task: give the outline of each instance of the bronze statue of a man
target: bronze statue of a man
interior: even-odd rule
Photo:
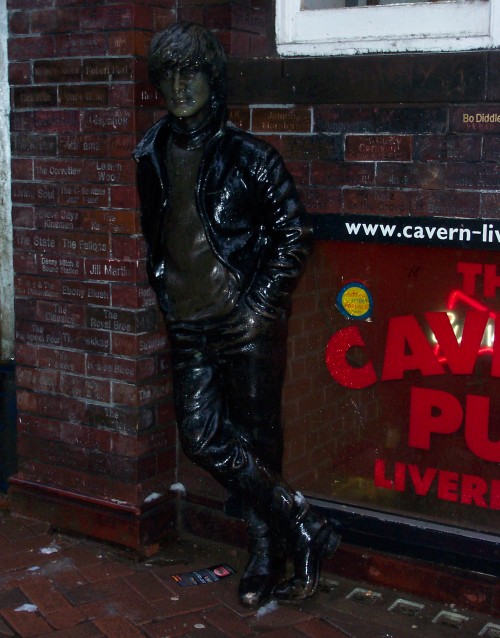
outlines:
[[[135,151],[144,236],[147,244],[147,271],[167,324],[171,347],[175,410],[182,449],[193,462],[202,466],[241,503],[249,527],[250,557],[239,584],[240,603],[254,608],[272,597],[282,600],[302,600],[314,594],[318,583],[322,558],[333,553],[340,541],[322,516],[281,478],[283,444],[280,417],[281,392],[285,370],[287,327],[291,294],[302,271],[310,246],[310,232],[301,222],[302,209],[295,185],[279,154],[271,146],[227,122],[225,98],[226,55],[213,33],[194,23],[178,23],[153,37],[148,58],[149,78],[164,97],[168,114],[149,130]],[[283,582],[287,556],[293,557],[295,572],[290,580]]]

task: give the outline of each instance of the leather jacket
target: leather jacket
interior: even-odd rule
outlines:
[[[310,246],[311,230],[303,225],[301,218],[304,212],[293,180],[277,151],[265,142],[224,122],[205,144],[198,174],[195,197],[196,205],[208,240],[215,255],[233,275],[237,283],[238,290],[252,309],[265,317],[276,318],[288,311],[290,296],[302,271]],[[137,183],[141,206],[141,224],[147,247],[147,273],[160,305],[168,318],[169,312],[169,300],[165,290],[164,275],[165,268],[163,231],[170,204],[169,183],[165,158],[168,138],[172,133],[168,114],[150,129],[136,148],[134,156],[137,162]]]

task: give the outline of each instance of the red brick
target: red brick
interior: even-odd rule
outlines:
[[[26,84],[30,83],[31,79],[31,66],[29,62],[10,62],[8,71],[9,79],[9,83],[13,86],[19,84]]]
[[[57,89],[53,86],[26,86],[14,88],[14,107],[18,109],[31,109],[43,107],[57,106]]]
[[[78,130],[80,121],[80,115],[78,111],[62,110],[57,110],[55,109],[50,111],[39,110],[34,113],[34,117],[35,127],[37,131],[54,132],[69,132],[74,130]]]
[[[47,57],[52,57],[54,54],[54,42],[51,36],[47,35],[39,35],[35,36],[10,39],[8,44],[9,58],[9,62],[13,62],[20,61],[37,59]]]
[[[464,217],[477,218],[481,216],[481,193],[446,191],[420,191],[412,194],[412,199],[411,210],[414,215],[454,217],[460,218]]]
[[[341,208],[341,189],[325,188],[301,188],[300,192],[306,208],[309,213],[333,213],[340,212]]]
[[[104,55],[107,50],[107,35],[103,34],[96,30],[96,32],[86,34],[78,33],[57,35],[54,37],[56,54],[61,57],[65,56],[69,57],[90,56],[99,54]],[[50,57],[48,56],[35,56],[38,57]]]
[[[115,284],[112,288],[112,305],[116,307],[145,308],[157,305],[156,297],[152,289],[149,285],[134,286],[126,285],[121,285]]]
[[[380,186],[403,187],[430,189],[444,189],[446,180],[446,169],[445,165],[436,163],[428,163],[398,164],[397,163],[380,163],[377,169],[376,184]]]
[[[17,611],[14,609],[4,609],[1,613],[19,635],[28,638],[43,634],[47,634],[51,632],[51,627],[42,619],[38,613],[26,611]]]
[[[84,615],[76,608],[67,605],[65,609],[60,609],[53,613],[44,614],[47,622],[56,630],[66,630],[74,628],[76,629],[85,619]],[[59,632],[53,634],[57,637]],[[81,632],[81,629],[77,630]]]
[[[310,133],[312,124],[311,115],[311,109],[304,107],[294,107],[292,108],[254,108],[252,111],[252,130],[258,132],[274,133],[283,132],[299,132]]]
[[[166,335],[164,330],[158,330],[150,334],[141,336],[116,333],[112,335],[112,353],[119,354],[127,356],[131,356],[149,354],[163,350],[167,344]]]
[[[138,198],[136,186],[112,186],[110,190],[110,203],[112,208],[128,209],[134,205],[138,205]]]
[[[372,164],[351,164],[340,162],[313,161],[311,168],[311,183],[315,185],[336,186],[369,186],[374,184],[375,169]]]
[[[12,179],[19,180],[33,180],[33,160],[29,159],[18,159],[14,158],[11,163]]]
[[[127,620],[117,616],[112,617],[96,619],[95,623],[103,633],[106,636],[110,638],[139,638],[144,636],[144,634],[136,628]]]
[[[345,156],[346,161],[410,161],[412,154],[412,137],[400,135],[347,135],[345,142],[346,145]]]
[[[36,83],[77,82],[81,81],[81,61],[77,59],[43,60],[35,59],[33,63],[34,80]]]
[[[16,11],[10,13],[9,18],[9,33],[19,35],[24,34],[29,34],[30,30],[30,14],[25,11]]]
[[[80,24],[81,29],[95,32],[106,29],[118,29],[131,28],[135,26],[133,18],[134,18],[132,7],[125,5],[118,5],[116,6],[103,6],[86,8],[81,11]]]
[[[109,95],[110,89],[106,86],[77,85],[73,86],[61,86],[59,89],[59,105],[63,107],[77,108],[98,107],[104,107],[109,105]]]
[[[375,214],[390,215],[408,215],[410,208],[410,197],[409,193],[401,191],[370,190],[364,189],[346,189],[344,192],[344,198],[343,211],[349,213]]]
[[[66,611],[69,607],[68,601],[54,588],[53,584],[49,579],[42,577],[36,577],[36,579],[26,580],[20,583],[20,588],[29,599],[33,603],[38,607],[41,614],[45,615],[58,611]]]

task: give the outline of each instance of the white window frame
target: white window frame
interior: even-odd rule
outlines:
[[[278,54],[285,56],[353,55],[365,53],[474,50],[494,48],[500,46],[500,0],[453,0],[449,1],[315,10],[301,10],[301,0],[276,0],[276,29]]]

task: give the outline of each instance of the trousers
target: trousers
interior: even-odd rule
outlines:
[[[277,319],[266,318],[254,311],[241,299],[235,309],[226,317],[198,323],[174,322],[169,326],[171,348],[174,403],[181,445],[188,458],[206,470],[233,495],[241,499],[243,506],[253,510],[268,524],[289,527],[290,517],[296,516],[297,502],[296,495],[281,477],[283,449],[283,437],[281,425],[281,396],[286,364],[287,319],[285,315]]]

